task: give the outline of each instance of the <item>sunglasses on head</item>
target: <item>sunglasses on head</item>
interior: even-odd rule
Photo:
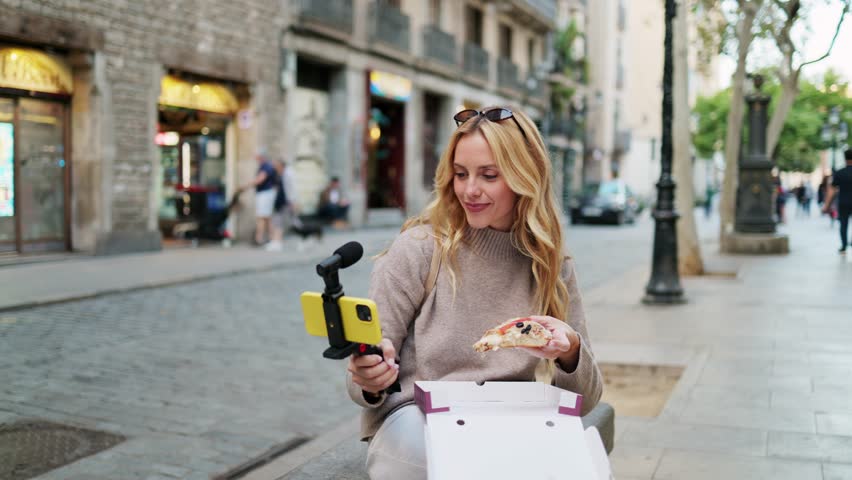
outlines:
[[[473,109],[469,109],[463,110],[455,114],[453,118],[457,125],[460,126],[472,118],[481,115],[491,122],[500,122],[508,119],[512,119],[520,131],[525,140],[527,139],[525,132],[510,109],[497,107],[486,110],[480,111]]]

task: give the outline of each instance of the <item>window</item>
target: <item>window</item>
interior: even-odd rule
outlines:
[[[477,8],[471,6],[467,6],[465,19],[466,23],[466,41],[482,47],[482,11]]]
[[[500,57],[510,60],[512,59],[512,28],[504,24],[499,24],[499,51]]]
[[[528,41],[527,48],[528,52],[527,53],[527,59],[530,72],[534,69],[536,63],[535,52],[535,39],[531,37]]]
[[[440,29],[441,23],[441,0],[429,0],[429,20],[432,25]]]

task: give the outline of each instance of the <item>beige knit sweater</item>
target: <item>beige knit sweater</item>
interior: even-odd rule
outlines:
[[[418,226],[405,231],[394,241],[387,254],[377,259],[371,278],[369,295],[377,304],[384,335],[395,345],[400,366],[398,377],[403,391],[386,396],[376,404],[370,404],[364,399],[362,390],[347,376],[347,387],[352,400],[363,407],[361,435],[364,440],[373,436],[387,415],[400,406],[413,402],[413,383],[420,380],[449,381],[534,381],[538,359],[521,350],[505,349],[484,354],[475,352],[472,347],[485,331],[510,318],[539,314],[533,307],[534,285],[530,259],[512,246],[509,233],[488,229],[466,229],[466,243],[458,250],[457,289],[454,299],[449,270],[446,263],[442,265],[435,286],[418,314],[435,245],[428,226]],[[572,261],[566,260],[562,271],[569,293],[568,323],[579,333],[582,341],[579,364],[574,372],[568,373],[557,368],[553,385],[584,395],[581,412],[586,415],[598,402],[602,389],[602,379],[589,344],[583,309]]]

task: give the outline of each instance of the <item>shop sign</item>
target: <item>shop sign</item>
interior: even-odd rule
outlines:
[[[73,84],[71,69],[61,60],[38,50],[4,46],[0,46],[0,87],[57,94],[72,94]]]
[[[238,110],[239,104],[235,95],[226,86],[211,82],[191,82],[171,75],[167,75],[162,78],[159,103],[164,105],[223,114],[232,115]]]
[[[9,123],[0,123],[0,217],[9,217],[14,216],[14,151],[13,124]]]
[[[398,101],[404,102],[410,99],[412,88],[412,81],[404,77],[385,72],[377,71],[370,71],[370,90],[371,94],[387,98]]]

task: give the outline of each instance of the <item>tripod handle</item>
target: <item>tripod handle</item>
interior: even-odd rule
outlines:
[[[378,355],[383,358],[383,352],[381,347],[374,345],[370,345],[361,343],[363,344],[359,344],[354,354],[359,356],[370,355]],[[398,380],[389,387],[383,392],[389,394],[394,393],[401,392],[401,387]]]

